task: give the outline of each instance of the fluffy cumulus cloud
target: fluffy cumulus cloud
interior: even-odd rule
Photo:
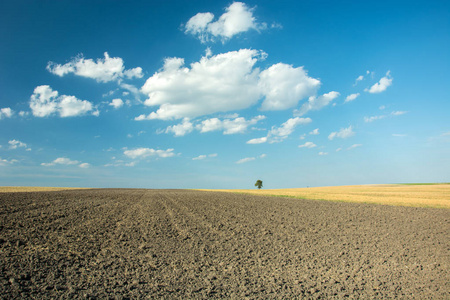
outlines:
[[[42,166],[51,167],[49,166],[62,165],[68,166],[71,165],[78,165],[78,167],[82,168],[86,168],[90,167],[90,164],[86,163],[82,163],[76,160],[72,160],[68,158],[64,157],[60,157],[49,163],[41,163]]]
[[[228,119],[221,120],[217,118],[213,118],[205,120],[200,123],[196,127],[200,132],[204,133],[206,132],[222,130],[224,134],[232,134],[243,133],[247,130],[249,126],[257,124],[260,121],[265,119],[266,116],[260,115],[248,120],[242,117],[237,117],[233,119],[228,118]]]
[[[356,98],[360,96],[360,93],[353,93],[355,94],[351,94],[346,97],[345,102],[345,103],[348,102],[355,100]]]
[[[142,78],[143,76],[142,69],[139,67],[131,69],[125,70],[123,59],[119,57],[110,57],[106,51],[103,59],[99,58],[96,62],[92,59],[86,59],[81,55],[74,58],[69,62],[63,65],[52,62],[49,62],[47,66],[47,70],[52,73],[61,77],[70,73],[80,76],[94,79],[99,82],[106,82],[119,80],[125,77],[130,79],[133,78]]]
[[[4,118],[11,118],[14,112],[13,111],[11,108],[7,107],[8,108],[1,108],[0,111],[0,120]]]
[[[258,23],[253,15],[253,9],[249,8],[245,3],[239,2],[235,2],[226,8],[226,12],[220,16],[218,20],[213,22],[215,15],[209,12],[203,13],[199,13],[192,17],[185,25],[185,34],[191,34],[198,37],[201,42],[214,41],[218,39],[225,41],[240,33],[248,31],[252,29],[257,31],[267,28],[267,25],[263,23]]]
[[[12,139],[14,140],[11,140],[7,143],[11,146],[8,147],[11,149],[16,149],[20,147],[27,148],[27,144],[22,142],[18,140]]]
[[[124,151],[124,155],[128,157],[133,159],[140,158],[152,157],[153,156],[161,158],[173,157],[176,154],[172,152],[175,150],[171,148],[166,150],[157,150],[150,148],[146,148],[140,147],[142,148],[138,148],[131,150],[126,150]]]
[[[332,132],[328,137],[329,140],[333,140],[335,138],[343,138],[343,139],[351,137],[355,135],[355,133],[353,130],[352,126],[350,126],[346,128],[342,128],[337,132]]]
[[[335,91],[330,92],[317,97],[315,96],[310,96],[307,102],[302,105],[300,109],[294,111],[294,115],[296,116],[300,116],[304,115],[309,111],[314,110],[318,110],[326,106],[340,95],[340,93]]]
[[[261,110],[280,110],[295,107],[299,101],[306,97],[313,97],[320,85],[320,81],[307,76],[307,72],[301,67],[297,68],[281,63],[274,65],[263,71],[255,67],[256,61],[265,59],[266,55],[263,51],[248,49],[242,49],[212,56],[208,53],[197,62],[192,63],[189,67],[185,67],[183,58],[166,58],[163,68],[147,80],[141,91],[149,97],[144,103],[148,106],[160,106],[157,110],[147,115],[140,115],[134,119],[139,120],[160,119],[164,120],[190,118],[216,113],[244,109],[256,104],[260,99],[264,99],[261,106]],[[328,99],[334,95],[335,91],[317,98],[316,102],[332,101]],[[314,108],[318,110],[320,105],[316,104]]]
[[[256,103],[261,96],[257,85],[258,81],[258,70],[253,68],[258,59],[262,59],[265,53],[255,50],[243,49],[210,57],[205,55],[199,62],[192,63],[190,68],[184,67],[184,60],[180,58],[172,58],[166,59],[163,69],[148,79],[142,88],[142,92],[149,96],[144,105],[151,106],[159,106],[158,110],[147,116],[140,115],[137,119],[178,119],[186,117],[192,118],[217,112],[224,112],[246,108]]]
[[[259,144],[267,142],[271,143],[275,143],[280,142],[286,139],[295,129],[299,125],[303,125],[311,123],[313,121],[309,118],[304,118],[297,117],[289,119],[278,127],[275,126],[271,128],[266,137],[257,138],[247,141],[247,144]]]
[[[290,65],[278,63],[261,72],[260,77],[259,85],[262,93],[265,97],[261,107],[262,110],[284,110],[290,108],[295,107],[301,99],[315,95],[320,85],[320,81],[316,79],[307,76],[307,72],[301,67],[295,68]]]
[[[380,93],[384,91],[390,86],[392,85],[393,78],[392,77],[390,74],[390,71],[388,71],[385,76],[380,79],[379,82],[376,83],[369,88],[365,89],[366,92],[373,93]]]
[[[115,99],[114,99],[108,104],[116,109],[118,109],[124,105],[124,103],[122,99],[117,98]]]
[[[34,116],[39,117],[45,117],[57,114],[61,117],[70,117],[84,115],[91,111],[93,115],[98,115],[98,111],[93,111],[94,107],[92,103],[86,100],[79,100],[74,96],[58,95],[58,91],[54,91],[49,85],[43,85],[35,88],[34,92],[30,99],[30,107]]]
[[[172,133],[176,136],[183,136],[188,133],[192,132],[194,128],[193,124],[190,122],[188,118],[185,118],[182,123],[178,124],[179,125],[168,126],[166,130],[165,129],[165,133]]]
[[[223,131],[224,135],[234,134],[245,133],[249,126],[257,124],[260,121],[265,119],[266,116],[260,115],[248,120],[243,117],[239,117],[238,115],[233,115],[228,118],[221,119],[217,118],[212,118],[204,120],[200,122],[195,125],[191,122],[189,118],[184,118],[182,122],[176,125],[169,126],[163,131],[158,132],[172,133],[176,136],[183,136],[191,132],[195,129],[203,133],[215,131]]]

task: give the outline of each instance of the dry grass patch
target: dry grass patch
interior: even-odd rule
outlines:
[[[307,199],[337,201],[365,203],[370,203],[400,206],[425,207],[446,208],[450,208],[450,184],[432,184],[428,185],[418,184],[409,184],[405,185],[401,184],[387,184],[385,185],[370,185],[348,186],[320,187],[308,188],[274,189],[251,190],[247,189],[221,190],[214,190],[217,191],[232,192],[276,196],[282,196]]]
[[[80,188],[57,187],[56,187],[0,187],[0,192],[6,193],[21,192],[31,192],[50,191],[59,191],[63,190],[80,189]]]

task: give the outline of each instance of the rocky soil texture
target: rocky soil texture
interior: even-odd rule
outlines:
[[[301,299],[359,298],[450,299],[450,211],[446,209],[416,208],[318,201],[212,192],[180,190],[97,189],[48,192],[0,193],[0,298],[103,298],[120,299],[151,298],[174,299],[224,298],[241,299]]]

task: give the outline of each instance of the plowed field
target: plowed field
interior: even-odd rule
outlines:
[[[277,299],[361,298],[450,299],[450,209],[403,207],[321,201],[225,193],[178,190],[155,190],[97,189],[17,193],[0,193],[0,298],[110,298],[114,299],[139,298],[186,299],[190,298]]]

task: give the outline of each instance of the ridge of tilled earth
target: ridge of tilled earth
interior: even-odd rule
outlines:
[[[308,299],[351,298],[450,299],[449,210],[331,202],[183,190],[96,189],[25,193],[0,193],[0,298],[109,298],[113,299],[140,298],[184,299],[188,298],[277,299],[304,298]]]

